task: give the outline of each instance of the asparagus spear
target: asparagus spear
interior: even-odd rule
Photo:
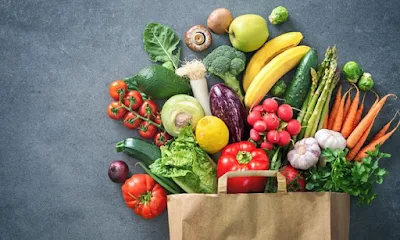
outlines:
[[[317,129],[323,107],[324,106],[326,101],[328,101],[328,94],[330,90],[333,79],[336,72],[337,64],[337,53],[335,45],[332,50],[333,55],[330,64],[329,69],[326,71],[322,81],[325,79],[323,89],[320,96],[319,97],[311,116],[308,121],[307,128],[305,133],[305,137],[309,137],[314,135]]]
[[[332,51],[329,46],[326,51],[324,60],[323,61],[319,66],[317,72],[318,81],[321,80],[322,75],[325,71],[325,70],[329,65],[332,53]]]
[[[333,91],[340,79],[340,71],[336,71],[336,73],[334,77],[333,83],[331,85],[328,95],[327,100],[321,114],[321,118],[318,125],[317,131],[321,129],[322,129],[325,120],[326,114],[327,113],[329,109],[329,105],[332,94]]]

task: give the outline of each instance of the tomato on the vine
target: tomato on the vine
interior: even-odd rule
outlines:
[[[171,137],[168,133],[164,132],[158,132],[154,137],[154,144],[158,147],[165,145]]]
[[[140,125],[138,131],[140,136],[146,139],[148,139],[153,138],[153,137],[157,131],[157,127],[155,126],[149,122],[145,121],[143,121]]]
[[[124,99],[124,105],[128,107],[131,106],[132,110],[136,110],[143,104],[143,100],[142,96],[140,92],[135,90],[132,90],[127,93]]]
[[[157,104],[152,100],[145,100],[141,106],[140,106],[139,110],[139,114],[144,117],[147,118],[152,119],[155,115],[157,113],[158,107],[157,109]]]
[[[136,114],[132,112],[128,112],[125,116],[123,122],[125,127],[129,128],[130,129],[134,129],[138,128],[140,124],[142,121]]]
[[[156,114],[153,120],[155,123],[161,125],[162,124],[161,115],[160,113],[156,113]]]
[[[127,84],[122,80],[116,80],[110,84],[109,91],[110,96],[115,100],[118,101],[120,97],[120,93],[121,94],[123,98],[124,97],[128,89]]]
[[[107,112],[109,117],[116,120],[120,119],[125,115],[126,111],[126,110],[122,105],[120,102],[112,102],[107,108]]]

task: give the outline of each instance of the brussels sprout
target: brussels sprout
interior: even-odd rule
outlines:
[[[354,61],[350,61],[346,63],[343,68],[343,73],[345,76],[348,82],[353,83],[357,83],[358,79],[359,80],[363,73],[363,71],[360,67],[359,64]]]
[[[361,77],[359,81],[358,82],[358,86],[361,91],[368,91],[372,89],[374,85],[374,80],[373,82],[372,75],[369,73],[364,73]]]
[[[269,21],[274,25],[279,24],[285,22],[288,18],[289,14],[287,9],[286,8],[282,6],[279,6],[272,10],[272,11],[269,17]]]
[[[172,62],[170,61],[166,61],[168,62],[165,62],[161,65],[164,67],[173,71],[175,71],[175,68]]]
[[[282,96],[285,92],[287,87],[286,83],[282,80],[279,80],[279,81],[275,83],[276,84],[272,87],[271,92],[271,94],[276,97],[278,97]]]

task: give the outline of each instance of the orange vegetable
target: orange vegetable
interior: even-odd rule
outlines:
[[[371,122],[371,123],[367,130],[363,133],[361,137],[355,146],[351,149],[350,150],[346,157],[347,160],[352,160],[355,158],[359,151],[363,146],[366,141],[369,134],[373,126],[375,119]]]
[[[388,97],[392,96],[396,96],[393,94],[386,94],[381,100],[375,104],[371,108],[367,114],[361,121],[346,140],[347,146],[347,147],[351,149],[355,146],[362,135],[367,129],[373,120],[378,114],[382,108]]]
[[[353,120],[352,130],[354,130],[356,126],[357,126],[361,119],[364,107],[364,101],[366,94],[364,94],[363,97],[361,104],[358,108],[354,121]]]
[[[374,141],[383,136],[384,136],[390,127],[391,124],[396,117],[399,112],[400,111],[397,111],[393,118],[377,133],[371,141]]]
[[[344,109],[344,103],[347,95],[350,91],[352,89],[349,89],[344,95],[341,99],[340,104],[338,110],[338,111],[334,120],[334,122],[332,126],[332,130],[335,131],[339,132],[341,129],[343,121]]]
[[[342,85],[340,85],[336,95],[336,97],[333,105],[332,110],[329,116],[328,125],[328,129],[332,129],[335,117],[338,111],[340,104],[341,99]]]
[[[356,85],[355,87],[357,92],[354,99],[350,106],[342,127],[341,132],[344,138],[347,138],[351,133],[353,129],[353,123],[356,116],[358,106],[359,102],[359,90]],[[347,98],[350,99],[350,98],[351,97]]]
[[[328,127],[329,123],[327,122],[329,122],[328,115],[329,117],[329,113],[327,112],[326,112],[323,125],[323,129],[328,129]]]
[[[344,111],[343,120],[342,127],[344,124],[344,122],[347,117],[348,113],[350,109],[351,103],[351,92],[349,92],[349,94],[346,99],[344,107]]]
[[[365,157],[367,156],[367,152],[369,151],[373,151],[374,150],[376,145],[381,145],[385,143],[387,139],[389,139],[397,129],[399,127],[400,123],[400,120],[397,125],[393,130],[379,138],[371,142],[360,150],[358,154],[356,155],[355,160],[360,161]]]

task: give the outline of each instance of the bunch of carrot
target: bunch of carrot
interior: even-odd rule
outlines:
[[[393,94],[387,94],[381,100],[377,94],[377,99],[363,118],[362,117],[364,109],[364,104],[365,94],[360,105],[360,92],[356,85],[355,85],[342,95],[341,96],[342,86],[339,87],[331,112],[326,123],[323,124],[328,127],[327,128],[341,133],[346,140],[347,146],[350,150],[346,158],[349,160],[355,160],[360,161],[367,156],[367,152],[374,150],[376,145],[382,145],[396,131],[399,126],[400,122],[388,133],[391,124],[397,115],[397,112],[395,115],[374,137],[368,144],[364,145],[369,135],[375,120],[383,107],[388,97],[392,96],[397,97]],[[351,97],[351,91],[355,88],[357,93],[352,101]]]

